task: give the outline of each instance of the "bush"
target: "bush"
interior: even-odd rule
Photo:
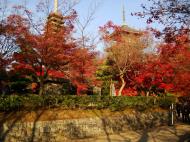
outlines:
[[[159,101],[159,106],[163,108],[169,108],[170,105],[174,102],[175,102],[175,98],[173,97],[161,97],[157,100]]]
[[[12,95],[10,96],[0,96],[0,111],[5,111],[26,110],[30,110],[47,108],[51,108],[60,107],[64,109],[109,109],[113,111],[116,111],[125,109],[126,107],[131,108],[135,108],[140,111],[143,111],[149,108],[157,107],[168,108],[175,99],[174,97],[144,97],[140,96],[132,97],[120,96],[122,97],[101,96],[79,96],[69,95],[65,96],[59,95],[49,95],[45,96],[33,95],[17,96],[19,95]]]
[[[6,96],[1,96],[0,99],[0,111],[7,111],[20,110],[24,103],[23,104],[24,100],[23,97],[17,96],[8,96],[4,97]]]

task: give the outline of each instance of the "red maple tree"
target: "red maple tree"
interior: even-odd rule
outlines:
[[[61,78],[70,79],[77,88],[78,95],[81,90],[86,90],[90,84],[91,86],[95,80],[94,76],[96,68],[94,62],[95,57],[96,59],[96,52],[89,50],[91,49],[78,47],[76,41],[72,36],[73,25],[72,22],[76,16],[75,12],[71,13],[71,15],[64,17],[64,24],[57,27],[55,27],[55,24],[51,24],[51,21],[46,23],[41,30],[36,33],[32,31],[38,29],[39,31],[40,27],[33,29],[34,25],[38,25],[31,18],[30,12],[26,14],[30,16],[25,17],[20,15],[11,15],[7,18],[7,22],[10,27],[9,34],[14,35],[16,42],[17,46],[19,47],[19,51],[16,53],[14,55],[15,62],[13,64],[14,69],[21,72],[22,75],[27,74],[31,74],[36,77],[40,87],[40,94],[43,94],[44,90],[44,85],[47,80],[51,77],[57,78]]]
[[[11,25],[10,33],[14,35],[15,36],[17,45],[20,49],[20,51],[14,54],[14,58],[16,62],[14,65],[15,69],[25,69],[29,70],[35,74],[40,84],[40,94],[43,94],[44,83],[50,74],[52,77],[55,73],[56,76],[62,77],[64,71],[67,71],[67,67],[70,62],[72,59],[73,54],[75,46],[74,42],[71,40],[70,33],[67,31],[71,31],[70,26],[66,27],[68,29],[66,30],[65,31],[65,27],[61,28],[56,33],[51,31],[51,29],[48,33],[45,26],[43,30],[44,32],[40,34],[34,34],[31,30],[31,25],[29,19],[23,17],[19,15],[10,15],[7,20],[9,25]]]
[[[188,37],[189,38],[187,34],[183,34],[176,36],[176,41],[175,43],[171,43],[165,44],[160,47],[160,59],[163,61],[167,62],[173,67],[174,71],[174,79],[172,83],[173,83],[175,90],[175,92],[177,92],[183,95],[189,95],[190,87],[190,68],[189,64],[190,60],[190,47],[188,41],[189,41]]]
[[[109,60],[111,66],[113,71],[114,69],[118,80],[120,84],[120,89],[119,87],[118,95],[121,96],[123,90],[126,86],[130,84],[132,77],[138,69],[137,68],[138,64],[140,63],[143,58],[143,50],[145,46],[141,39],[144,33],[142,32],[137,31],[124,26],[119,26],[115,25],[111,22],[108,22],[107,24],[102,27],[100,27],[100,31],[102,32],[102,36],[107,46],[107,60]]]
[[[165,91],[172,91],[173,87],[174,89],[173,83],[174,71],[172,66],[168,63],[161,62],[159,59],[150,59],[152,60],[148,60],[146,64],[144,65],[139,74],[135,79],[135,85],[137,89],[138,90],[142,93],[148,96],[154,94],[165,93]]]
[[[85,93],[88,89],[88,88],[93,86],[97,84],[98,83],[95,76],[96,70],[98,63],[96,59],[97,52],[93,51],[88,48],[77,48],[74,54],[74,58],[73,61],[70,66],[70,78],[73,83],[77,88],[77,93],[78,95],[85,94]]]

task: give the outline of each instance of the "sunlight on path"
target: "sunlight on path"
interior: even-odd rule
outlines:
[[[159,127],[155,129],[139,131],[132,131],[130,130],[126,132],[112,135],[106,135],[98,137],[95,139],[81,140],[81,142],[85,141],[104,142],[190,142],[190,125],[179,124],[172,127],[168,126],[165,126]]]

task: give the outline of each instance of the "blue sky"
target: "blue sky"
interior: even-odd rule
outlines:
[[[111,20],[115,23],[118,24],[122,24],[122,7],[123,1],[124,1],[125,8],[126,14],[126,21],[129,26],[137,28],[145,28],[146,26],[146,22],[141,19],[142,20],[138,20],[138,18],[133,16],[131,16],[131,12],[135,12],[141,10],[140,5],[146,0],[102,0],[100,3],[101,3],[95,15],[95,20],[93,21],[94,25],[94,26],[99,27],[97,26],[104,25],[107,21]],[[88,6],[92,0],[81,0],[83,1],[77,6],[77,10],[81,16],[84,15],[85,15],[87,8],[88,10]],[[88,3],[86,2],[88,1]]]
[[[131,16],[131,12],[135,12],[143,10],[142,9],[140,5],[143,3],[145,4],[148,1],[146,0],[96,0],[98,1],[101,3],[96,12],[94,21],[92,22],[91,29],[93,31],[99,27],[99,26],[104,25],[107,21],[111,20],[115,23],[118,24],[122,24],[122,5],[124,2],[126,14],[126,21],[129,26],[132,27],[139,29],[143,29],[146,28],[147,25],[144,19],[137,19],[139,18],[135,16]],[[75,8],[77,11],[80,17],[85,17],[89,8],[90,4],[94,2],[95,0],[81,0],[81,1]],[[27,1],[27,6],[32,9],[35,9],[35,5],[37,4],[39,0],[8,0],[12,5],[24,3],[22,2]]]
[[[135,12],[142,11],[141,4],[145,4],[148,5],[148,4],[147,0],[96,0],[101,3],[100,4],[100,5],[96,11],[95,16],[94,14],[94,19],[88,27],[87,32],[96,36],[98,33],[99,26],[103,26],[105,24],[110,20],[114,22],[116,24],[121,25],[122,23],[122,9],[123,3],[125,7],[126,19],[126,24],[131,27],[133,28],[140,29],[146,29],[147,25],[145,19],[142,19],[135,16],[131,16],[131,13]],[[90,6],[94,3],[95,0],[80,0],[80,2],[75,8],[80,18],[81,19],[86,17],[87,15],[87,10],[88,12]],[[35,7],[39,0],[7,0],[12,4],[10,5],[20,4],[26,1],[27,5],[31,10],[35,10],[36,9]],[[154,28],[155,27],[160,29],[161,28],[158,24],[154,24]],[[53,2],[53,0],[52,0],[52,4]]]

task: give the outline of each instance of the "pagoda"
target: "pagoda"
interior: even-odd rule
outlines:
[[[118,36],[121,37],[121,40],[127,43],[128,43],[132,44],[130,43],[136,44],[136,43],[138,44],[144,33],[143,31],[137,30],[128,26],[126,23],[125,8],[124,4],[123,3],[122,12],[122,22],[121,29],[118,31],[113,32],[111,36],[114,41]]]
[[[54,0],[54,11],[50,13],[47,19],[47,30],[49,31],[53,31],[55,33],[59,31],[59,29],[63,28],[64,24],[64,20],[63,22],[64,18],[62,14],[61,13],[61,12],[58,11],[58,0]]]

